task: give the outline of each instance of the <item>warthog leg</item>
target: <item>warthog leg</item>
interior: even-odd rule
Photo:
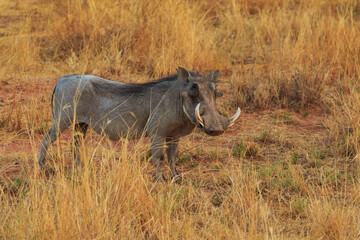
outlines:
[[[178,173],[176,170],[176,166],[175,166],[177,154],[178,154],[179,140],[179,138],[175,138],[169,137],[166,139],[167,145],[167,154],[168,160],[170,167],[172,175],[172,178],[175,178],[180,175]]]
[[[47,150],[50,144],[54,142],[61,133],[67,129],[70,124],[70,122],[66,119],[64,118],[58,121],[54,119],[52,126],[49,130],[45,135],[42,143],[38,161],[41,168],[44,168],[46,153],[47,155]]]
[[[88,126],[86,123],[78,123],[76,124],[75,124],[74,143],[75,147],[74,152],[74,158],[76,161],[76,165],[78,166],[80,162],[80,147],[85,139],[86,133]]]
[[[152,153],[156,168],[156,179],[159,181],[166,181],[161,169],[163,160],[164,160],[164,152],[165,138],[156,136],[151,139],[151,149]]]

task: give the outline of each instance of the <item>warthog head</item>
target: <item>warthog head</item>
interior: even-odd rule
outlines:
[[[203,76],[191,73],[182,67],[177,68],[178,80],[184,82],[185,86],[182,92],[183,104],[183,110],[187,118],[188,118],[199,127],[204,129],[205,133],[214,136],[222,134],[227,129],[234,124],[236,120],[240,115],[241,110],[239,108],[234,116],[229,119],[221,115],[216,106],[216,99],[222,96],[224,94],[216,89],[216,84],[220,75],[219,70],[214,71],[207,76]]]

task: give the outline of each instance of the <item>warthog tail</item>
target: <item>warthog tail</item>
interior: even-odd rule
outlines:
[[[53,104],[54,96],[57,84],[56,84],[53,90],[51,98],[51,111],[54,118],[54,113]]]

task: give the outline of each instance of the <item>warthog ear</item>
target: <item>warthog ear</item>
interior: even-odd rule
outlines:
[[[212,82],[216,82],[215,83],[219,81],[218,79],[220,76],[220,72],[219,70],[215,70],[215,71],[210,73],[208,76],[211,80]]]
[[[190,73],[185,69],[181,67],[178,67],[177,70],[178,80],[180,81],[184,81],[188,82],[189,81]]]

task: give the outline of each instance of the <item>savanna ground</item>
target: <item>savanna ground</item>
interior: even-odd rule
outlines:
[[[132,1],[32,0],[22,1],[2,0],[0,7],[0,239],[356,239],[360,238],[360,190],[359,186],[360,88],[360,2],[350,0],[256,1],[238,0],[183,1],[177,0]],[[71,149],[73,131],[69,130],[51,147],[47,170],[42,172],[37,165],[37,156],[43,136],[51,124],[50,98],[53,86],[61,76],[69,74],[91,74],[124,82],[144,82],[174,73],[177,65],[206,74],[220,68],[222,75],[219,88],[225,92],[218,105],[223,115],[230,116],[239,106],[244,110],[236,124],[220,137],[210,137],[198,130],[182,140],[177,167],[185,179],[180,183],[160,183],[155,181],[155,170],[149,150],[149,140],[112,142],[90,131],[82,148],[83,166],[75,169]],[[164,167],[168,177],[167,163]]]

